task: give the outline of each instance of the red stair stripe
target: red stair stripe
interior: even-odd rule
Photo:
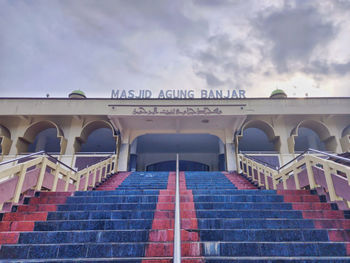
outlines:
[[[240,175],[239,175],[236,173],[221,172],[230,180],[230,182],[233,184],[238,188],[236,189],[242,190],[257,189],[257,187],[255,186],[246,179]]]
[[[152,224],[152,229],[149,233],[149,243],[146,248],[145,257],[173,257],[173,245],[174,235],[173,231],[174,227],[175,191],[175,173],[169,173],[168,179],[167,190],[159,190],[158,200]],[[148,263],[152,261],[146,259],[141,261],[144,263]],[[158,260],[154,262],[163,262],[163,258]],[[168,262],[166,259],[164,262]]]
[[[197,220],[192,190],[187,190],[185,172],[180,172],[179,182],[181,191],[180,195],[181,223],[181,240],[182,242],[181,247],[181,251],[182,257],[197,257],[196,261],[197,260],[204,260],[200,258],[202,254],[201,251],[200,242],[199,244],[200,239],[198,231],[198,222]],[[193,259],[187,259],[187,262],[194,262]]]
[[[19,234],[18,232],[1,232],[0,235],[0,245],[5,244],[16,244],[18,242]]]
[[[109,191],[114,190],[120,186],[123,182],[132,172],[123,172],[114,175],[108,179],[108,180],[98,187],[97,188],[96,190],[101,191]]]

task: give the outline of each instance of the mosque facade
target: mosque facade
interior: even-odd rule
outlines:
[[[87,98],[82,91],[73,91],[68,98],[0,98],[0,122],[1,162],[26,154],[43,150],[50,152],[68,165],[80,169],[99,159],[114,153],[118,153],[118,171],[168,170],[174,163],[176,153],[180,153],[183,169],[188,170],[217,170],[234,171],[237,166],[237,155],[248,154],[277,167],[286,163],[299,153],[309,148],[340,154],[350,150],[350,98],[287,98],[283,91],[276,90],[267,98],[240,98],[239,94],[234,98],[145,98],[141,99],[124,97],[112,98]]]

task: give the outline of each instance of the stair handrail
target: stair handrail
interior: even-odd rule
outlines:
[[[0,163],[0,166],[10,163],[18,161],[25,159],[27,159],[29,157],[40,155],[46,155],[53,159],[57,162],[64,166],[70,170],[76,172],[76,170],[59,160],[55,157],[50,154],[44,150],[43,150],[41,151],[40,151],[33,153],[22,156],[9,160],[5,161]]]
[[[238,160],[238,164],[240,164],[241,168],[243,174],[246,173],[246,176],[250,179],[255,182],[257,182],[258,186],[265,186],[266,189],[275,189],[276,185],[276,181],[275,178],[278,173],[277,169],[271,167],[267,165],[261,161],[260,160],[258,161],[245,154],[241,154],[237,156]],[[254,169],[257,170],[257,178],[255,178]],[[261,175],[262,173],[264,177],[264,182],[262,182]],[[272,187],[270,182],[270,181],[272,181]],[[250,165],[251,171],[249,168]]]
[[[282,166],[280,167],[276,167],[268,163],[261,160],[255,158],[240,151],[239,153],[247,158],[266,166],[270,167],[270,168],[275,170],[278,172],[297,160],[301,157],[305,155],[313,152],[314,153],[325,155],[332,158],[340,160],[346,162],[350,164],[350,159],[345,157],[340,156],[326,152],[321,151],[310,148],[309,148],[295,157],[291,160]]]
[[[179,154],[176,154],[176,182],[175,187],[176,185],[175,196],[175,213],[174,234],[174,253],[173,262],[176,263],[181,263],[181,225],[180,204],[180,192],[179,187],[180,189],[179,178]]]
[[[310,148],[301,153],[291,160],[282,166],[277,169],[278,171],[278,172],[286,167],[290,164],[297,160],[301,157],[305,155],[313,152],[314,153],[325,155],[332,158],[336,159],[341,160],[350,164],[350,159],[340,156],[326,152],[317,150]]]
[[[306,187],[313,189],[320,187],[324,187],[329,195],[330,201],[344,201],[350,209],[350,199],[347,194],[350,189],[350,166],[342,164],[345,162],[350,164],[350,159],[348,158],[317,150],[311,148],[297,156],[277,170],[274,170],[263,165],[257,162],[248,156],[239,155],[238,157],[244,174],[259,186],[269,189],[302,189]],[[349,190],[344,190],[344,185],[349,186]],[[320,157],[320,155],[330,157],[325,159]],[[307,182],[304,177],[299,178],[306,175],[307,177]],[[340,159],[343,163],[336,162]],[[303,174],[304,170],[307,174]]]
[[[277,167],[271,164],[264,161],[258,159],[246,154],[247,153],[244,153],[241,151],[238,153],[254,161],[262,164],[263,165],[267,166],[272,169],[277,170]]]
[[[80,180],[86,175],[87,179],[86,179],[84,188],[82,190],[86,191],[91,185],[89,185],[89,180],[90,174],[92,174],[92,187],[95,187],[95,184],[98,183],[107,176],[107,172],[108,173],[112,172],[112,165],[116,155],[112,154],[111,154],[98,162],[79,171],[77,171],[76,176],[80,184]],[[104,167],[105,169],[105,177],[103,179],[102,177],[102,171]],[[100,168],[100,173],[98,179],[97,176],[97,170],[99,166]],[[114,166],[114,172],[118,171],[117,170],[116,167],[117,163],[115,161]],[[77,185],[77,191],[79,186],[80,185]],[[108,167],[109,167],[109,171],[108,172]]]
[[[0,184],[4,184],[3,189],[9,189],[4,191],[0,197],[0,211],[2,208],[3,204],[7,202],[18,203],[22,194],[31,189],[38,191],[44,189],[48,191],[55,191],[60,187],[62,191],[75,191],[80,190],[84,191],[93,188],[107,178],[109,174],[117,172],[117,154],[108,156],[94,164],[78,171],[67,165],[50,154],[44,151],[38,151],[40,152],[33,153],[10,160],[0,163],[0,166],[28,158],[28,157],[37,156],[37,158],[33,158],[6,168],[0,171]],[[35,183],[30,186],[24,184],[26,176],[37,176]],[[53,179],[44,180],[49,172],[53,177]]]
[[[10,163],[17,161],[33,156],[40,155],[46,152],[44,151],[40,151],[33,153],[29,154],[19,157],[9,160],[1,162],[0,161],[0,166]]]
[[[0,166],[10,163],[26,159],[29,157],[40,155],[46,155],[53,159],[57,162],[64,166],[70,170],[74,172],[78,172],[79,171],[75,169],[66,164],[55,157],[51,154],[44,150],[33,153],[32,153],[22,156],[9,160],[1,162],[0,161]],[[97,162],[98,163],[110,158],[110,157],[114,155],[113,153],[103,158]],[[84,168],[84,169],[96,164],[97,163],[93,164],[90,164]],[[110,153],[112,152],[107,152]]]

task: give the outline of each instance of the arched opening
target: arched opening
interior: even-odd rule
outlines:
[[[310,120],[306,120],[299,123],[296,128],[294,128],[291,134],[292,141],[288,144],[293,148],[293,152],[301,152],[306,150],[310,148],[317,150],[324,151],[335,152],[337,147],[337,143],[335,137],[330,135],[328,128],[322,123],[318,121]]]
[[[210,134],[147,134],[137,137],[132,143],[130,149],[129,170],[143,171],[148,170],[169,171],[174,170],[175,166],[176,153],[180,153],[180,170],[199,170],[203,171],[210,170],[212,171],[222,169],[225,165],[225,158],[219,157],[225,154],[224,151],[224,147],[220,147],[221,141],[218,137]]]
[[[203,163],[192,161],[179,160],[179,170],[182,171],[209,171],[209,165]],[[175,171],[176,169],[176,162],[177,161],[173,160],[171,161],[167,161],[151,164],[146,167],[146,171]]]
[[[295,152],[301,152],[306,150],[310,148],[317,150],[324,151],[326,150],[325,144],[322,141],[319,136],[316,132],[309,128],[304,127],[300,127],[298,130],[298,136],[295,137],[295,144],[294,148]]]
[[[9,153],[12,142],[11,137],[11,135],[8,129],[5,127],[1,125],[0,126],[0,151],[1,155],[5,155]]]
[[[238,142],[238,150],[244,152],[275,152],[273,151],[279,152],[280,148],[280,141],[279,137],[275,135],[273,128],[267,123],[259,120],[255,120],[246,123],[242,128],[241,134],[237,136]]]
[[[76,138],[75,145],[74,145],[76,153],[111,153],[116,151],[116,139],[117,135],[113,128],[111,124],[105,121],[93,121],[84,126],[80,136]]]
[[[86,141],[86,142],[81,145],[80,152],[115,152],[116,146],[115,142],[115,138],[113,137],[113,133],[110,128],[99,128],[91,132],[91,133],[88,137]]]
[[[262,161],[269,164],[274,167],[278,167],[280,163],[279,156],[275,153],[279,153],[281,144],[279,136],[276,136],[274,130],[271,125],[263,121],[259,120],[253,120],[249,121],[242,126],[241,133],[236,136],[236,142],[238,145],[238,151],[248,154],[255,159]]]
[[[343,130],[341,139],[340,140],[341,145],[343,153],[344,152],[349,152],[350,150],[350,125],[349,125]]]
[[[267,152],[275,151],[275,147],[274,142],[270,141],[266,133],[262,130],[258,128],[248,128],[243,131],[243,135],[239,142],[239,151],[246,152],[260,152],[269,151]]]
[[[343,130],[342,134],[342,137],[349,135],[350,135],[350,125],[349,125]]]
[[[31,125],[25,132],[23,137],[19,137],[17,144],[17,149],[19,154],[36,152],[39,151],[44,150],[48,152],[62,154],[65,152],[66,142],[65,138],[63,137],[63,133],[55,123],[51,121],[41,121]]]
[[[35,137],[34,141],[30,144],[28,145],[27,152],[30,153],[41,151],[43,150],[47,152],[54,153],[60,153],[60,140],[57,136],[57,130],[54,128],[48,128],[38,133]]]

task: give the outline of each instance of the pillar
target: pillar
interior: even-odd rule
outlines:
[[[130,152],[129,169],[131,171],[136,171],[137,165],[137,137],[132,143],[130,147]]]
[[[119,157],[118,162],[118,171],[122,172],[124,171],[128,171],[128,167],[129,151],[130,146],[129,143],[122,143],[120,147]]]
[[[119,152],[118,165],[118,171],[122,172],[124,171],[128,171],[129,156],[130,150],[130,142],[129,144],[130,133],[127,131],[125,131],[124,134],[121,134],[121,143]]]
[[[81,135],[84,123],[84,121],[82,118],[74,117],[73,117],[69,126],[65,127],[64,127],[63,131],[66,139],[67,139],[67,145],[66,150],[64,154],[69,155],[73,155],[76,153],[75,150],[75,146],[76,138],[81,136],[79,135]]]
[[[219,147],[218,164],[218,170],[221,171],[226,171],[226,167],[225,152],[225,146],[223,142],[219,139]]]
[[[225,145],[226,161],[226,165],[227,171],[235,171],[236,169],[236,158],[235,147],[234,143],[226,143]]]
[[[45,148],[47,141],[47,136],[39,136],[37,143],[35,147],[34,153],[35,152],[39,152],[37,151],[45,150],[46,146]]]
[[[9,152],[9,155],[17,155],[18,153],[17,145],[18,143],[19,137],[23,137],[25,132],[29,126],[30,124],[30,120],[28,119],[19,119],[18,122],[17,126],[13,127],[13,129],[11,129],[11,137],[13,141]]]

